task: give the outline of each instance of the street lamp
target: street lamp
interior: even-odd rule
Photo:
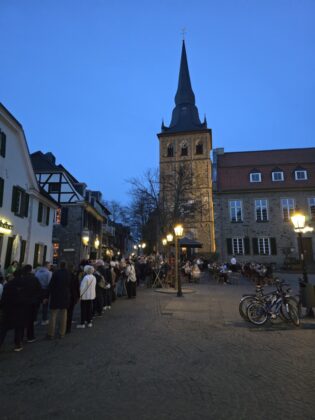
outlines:
[[[305,252],[302,237],[302,233],[312,232],[313,228],[309,226],[305,226],[305,222],[306,218],[304,214],[300,213],[295,213],[291,218],[292,224],[293,222],[295,232],[298,234],[299,248],[300,253],[299,254],[302,268],[303,282],[305,284],[299,284],[304,288],[300,290],[302,300],[307,308],[307,315],[312,317],[314,316],[312,308],[312,302],[314,295],[314,290],[313,285],[309,284],[308,279],[308,275],[306,267],[305,256]]]
[[[164,238],[162,240],[162,245],[165,246],[166,246],[168,241],[166,240],[168,239]]]
[[[171,243],[173,240],[173,236],[170,232],[169,235],[168,233],[166,237],[167,241],[167,242]]]
[[[298,234],[300,253],[300,259],[302,267],[302,269],[303,279],[305,283],[308,283],[308,276],[306,268],[305,259],[305,253],[303,244],[302,235],[304,233],[313,231],[313,227],[305,226],[305,222],[306,218],[304,214],[300,213],[295,213],[291,218],[292,224],[293,222],[295,232]]]
[[[183,226],[179,224],[178,224],[174,227],[175,239],[175,277],[178,289],[177,294],[178,297],[183,297],[181,283],[181,278],[179,274],[178,265],[179,261],[178,260],[178,244],[179,240],[183,235]]]

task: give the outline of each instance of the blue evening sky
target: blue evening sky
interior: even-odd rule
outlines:
[[[102,190],[105,199],[128,202],[126,179],[141,175],[146,169],[158,166],[158,141],[156,135],[160,130],[162,116],[169,124],[177,86],[181,47],[181,28],[186,27],[186,46],[192,83],[201,119],[206,112],[209,127],[213,129],[213,147],[224,147],[226,151],[304,147],[314,147],[315,120],[314,115],[315,83],[315,0],[309,0],[51,0],[0,0],[0,100],[24,126],[30,150],[51,151],[65,167],[90,188]]]

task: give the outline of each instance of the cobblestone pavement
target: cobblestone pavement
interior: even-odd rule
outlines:
[[[315,417],[315,326],[313,322],[304,322],[300,329],[281,324],[259,328],[251,327],[241,320],[238,313],[238,302],[241,295],[250,289],[242,280],[231,286],[216,285],[212,280],[205,280],[199,284],[190,286],[197,291],[180,299],[173,295],[157,293],[150,289],[140,289],[136,300],[119,299],[114,305],[111,312],[96,320],[92,329],[76,330],[64,340],[44,341],[44,328],[38,330],[39,342],[26,345],[22,353],[13,353],[9,340],[0,354],[0,419],[136,419],[302,419]]]

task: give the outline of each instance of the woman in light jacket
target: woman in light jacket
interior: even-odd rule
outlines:
[[[136,278],[136,274],[134,266],[129,259],[126,261],[127,265],[125,271],[127,279],[126,285],[128,297],[129,299],[131,298],[135,298],[136,296],[136,283],[137,279]]]
[[[86,322],[88,327],[92,327],[92,316],[93,302],[96,297],[96,279],[94,275],[93,276],[94,268],[87,264],[84,268],[85,275],[82,279],[80,286],[81,310],[81,324],[77,325],[77,328],[85,328],[85,324]]]

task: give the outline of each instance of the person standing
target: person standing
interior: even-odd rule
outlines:
[[[136,284],[137,280],[134,266],[129,259],[125,262],[127,263],[126,272],[127,281],[126,285],[128,298],[135,298],[136,296]]]
[[[55,271],[52,276],[51,280],[49,284],[49,290],[50,304],[51,314],[48,327],[48,331],[47,338],[53,339],[55,335],[56,323],[58,315],[60,315],[60,322],[59,335],[61,339],[65,336],[67,324],[67,310],[70,304],[70,295],[71,275],[69,271],[67,270],[65,262],[60,262],[60,269]]]
[[[50,262],[46,261],[43,265],[42,267],[38,267],[35,272],[35,276],[39,281],[41,286],[42,292],[41,300],[42,306],[42,320],[41,325],[48,325],[48,305],[49,307],[48,300],[49,290],[48,290],[50,282],[52,277],[52,273],[50,270],[50,266],[51,266]]]
[[[73,315],[74,308],[78,301],[79,301],[80,295],[80,289],[79,272],[75,270],[73,266],[71,266],[70,268],[69,266],[70,278],[70,303],[67,312],[67,325],[66,332],[68,335],[71,331]]]
[[[34,323],[36,320],[38,311],[40,304],[42,294],[42,290],[39,281],[32,272],[32,265],[25,265],[22,270],[22,277],[24,280],[26,289],[27,301],[27,341],[30,343],[36,340],[34,332]]]
[[[23,278],[22,278],[20,270],[16,270],[13,275],[13,278],[4,285],[1,302],[3,309],[3,320],[0,331],[0,347],[1,347],[8,331],[14,328],[14,340],[15,346],[14,351],[18,352],[23,350],[22,342],[24,330],[27,324],[27,297],[26,284]]]
[[[237,261],[235,257],[235,255],[233,255],[230,261],[231,269],[232,272],[236,272],[237,270]]]
[[[96,297],[96,291],[95,293],[96,285],[96,279],[94,275],[93,276],[94,268],[88,264],[84,268],[84,272],[85,274],[81,282],[80,287],[81,309],[81,323],[76,328],[85,328],[86,322],[88,327],[92,327],[92,319],[93,301]]]

